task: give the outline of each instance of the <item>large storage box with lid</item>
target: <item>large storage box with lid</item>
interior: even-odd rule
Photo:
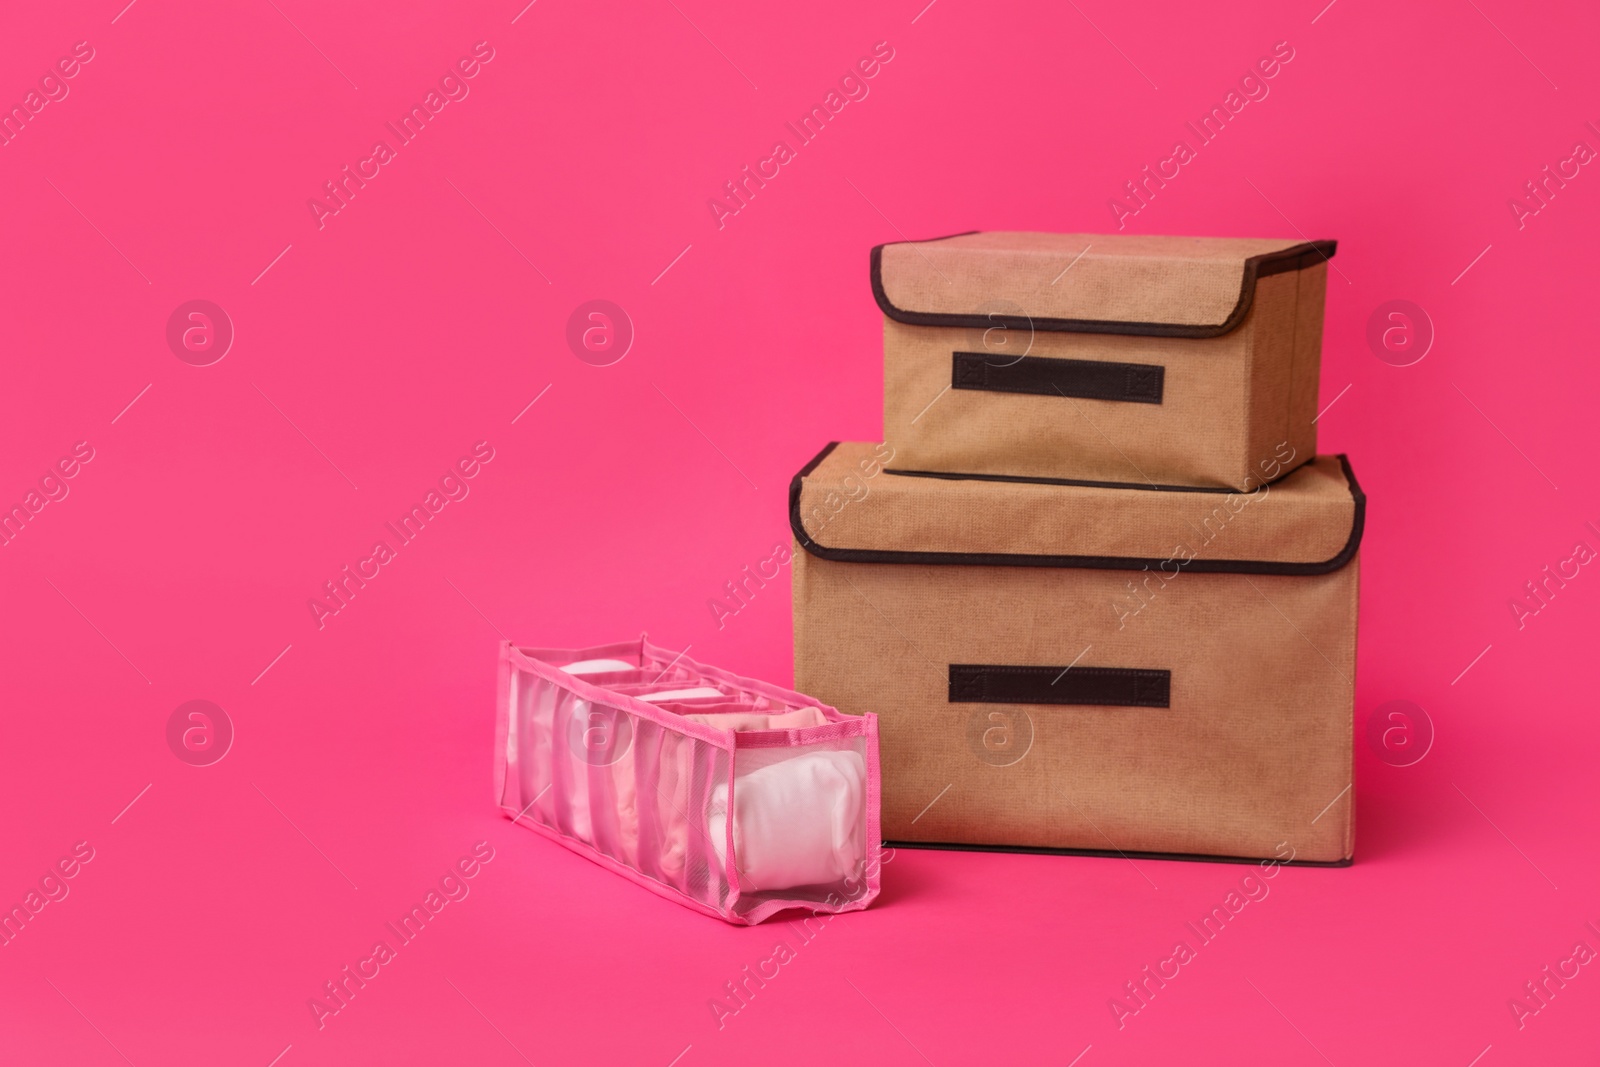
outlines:
[[[1186,488],[1084,486],[993,476],[922,476],[901,472],[895,449],[879,445],[830,445],[795,477],[791,489],[796,687],[847,713],[876,712],[881,735],[882,832],[895,843],[1347,862],[1352,849],[1352,721],[1360,544],[1366,502],[1345,457],[1288,454],[1253,493]]]

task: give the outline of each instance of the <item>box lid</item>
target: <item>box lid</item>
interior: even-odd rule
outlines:
[[[796,475],[790,489],[790,524],[800,546],[818,558],[846,562],[1062,567],[1288,575],[1317,575],[1337,570],[1355,556],[1363,532],[1365,499],[1345,456],[1319,456],[1252,492],[1197,488],[907,472],[881,468],[879,445],[834,442]]]
[[[1335,254],[1336,241],[1006,232],[974,232],[931,240],[880,245],[871,252],[871,281],[877,304],[890,319],[910,325],[1027,328],[1046,331],[1106,333],[1198,338],[1219,336],[1236,328],[1250,310],[1258,278],[1313,267]]]

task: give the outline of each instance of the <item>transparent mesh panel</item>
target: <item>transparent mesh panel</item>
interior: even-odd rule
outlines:
[[[867,746],[865,738],[853,737],[812,744],[736,749],[733,791],[735,865],[741,891],[734,910],[743,915],[772,900],[835,907],[863,898],[869,891],[868,864],[879,844],[869,839]],[[728,808],[725,787],[712,803],[712,828],[715,833]]]

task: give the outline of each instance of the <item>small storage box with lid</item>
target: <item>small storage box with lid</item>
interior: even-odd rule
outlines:
[[[986,232],[879,246],[871,254],[871,282],[884,322],[885,436],[901,469],[1129,484],[1254,489],[1265,480],[1264,471],[1290,450],[1303,461],[1316,454],[1317,397],[1326,274],[1335,241]]]

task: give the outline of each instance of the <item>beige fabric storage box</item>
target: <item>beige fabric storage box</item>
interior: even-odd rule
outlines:
[[[1336,242],[1114,235],[992,232],[878,246],[871,254],[871,286],[885,317],[885,435],[902,469],[1015,475],[1105,482],[1255,489],[1282,442],[1303,458],[1314,455],[1326,268]]]
[[[1358,557],[1366,501],[1344,457],[1318,457],[1256,492],[1092,487],[998,479],[913,476],[884,469],[886,446],[830,444],[791,485],[796,688],[848,713],[876,712],[880,723],[883,835],[894,843],[1346,863],[1352,849],[1352,722],[1357,620]]]

